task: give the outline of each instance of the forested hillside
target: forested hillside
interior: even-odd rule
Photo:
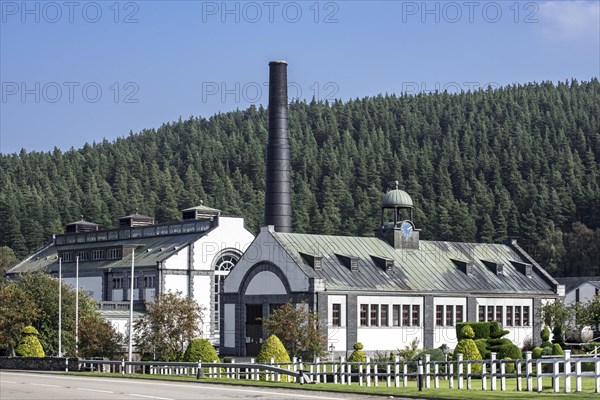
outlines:
[[[543,83],[458,94],[425,94],[414,96],[380,96],[330,104],[294,102],[289,106],[292,161],[294,226],[296,231],[349,235],[371,235],[380,217],[379,204],[383,191],[392,188],[395,180],[412,196],[416,207],[415,221],[425,239],[496,242],[514,237],[555,275],[600,275],[600,82],[596,78],[589,82]],[[119,218],[137,209],[164,222],[181,218],[178,210],[201,203],[246,218],[247,226],[256,233],[263,219],[264,153],[267,137],[267,109],[252,107],[246,110],[219,114],[208,119],[192,118],[164,125],[156,130],[148,130],[114,141],[88,145],[78,150],[0,155],[0,246],[9,246],[21,257],[41,244],[51,233],[61,231],[64,224],[81,218],[109,227]]]

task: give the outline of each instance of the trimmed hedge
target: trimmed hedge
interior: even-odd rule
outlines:
[[[210,363],[215,362],[220,362],[219,358],[214,347],[212,345],[209,340],[205,339],[198,338],[191,341],[188,346],[185,352],[183,357],[183,361],[188,362],[197,362],[198,360],[202,360],[202,362]]]
[[[488,349],[487,339],[477,339],[474,341],[482,357],[482,358],[486,359],[490,358],[490,353],[491,353]]]
[[[44,357],[45,353],[43,348],[37,336],[40,333],[32,326],[27,326],[22,329],[23,336],[19,342],[15,349],[15,353],[20,356],[27,357]]]
[[[473,330],[475,334],[475,339],[490,339],[490,330],[491,332],[490,322],[462,322],[456,324],[456,328],[457,338],[459,340],[466,339],[462,335],[462,328],[466,326],[470,326]]]
[[[511,343],[506,345],[499,346],[497,358],[500,359],[504,359],[508,358],[514,360],[523,359],[522,351],[519,347]]]
[[[482,360],[482,357],[474,340],[469,338],[467,338],[459,341],[454,351],[454,357],[456,358],[459,353],[463,354],[463,360]],[[462,336],[466,337],[471,336],[473,329],[469,326],[464,326],[462,330]],[[479,373],[482,369],[481,364],[472,364],[471,371],[474,373]]]
[[[543,348],[539,347],[537,347],[533,349],[532,354],[532,358],[534,359],[538,359],[542,358],[542,356]]]
[[[256,359],[256,362],[261,363],[269,363],[272,357],[275,362],[289,362],[291,361],[288,353],[284,346],[280,340],[276,335],[270,335],[265,341],[262,346],[260,351]]]

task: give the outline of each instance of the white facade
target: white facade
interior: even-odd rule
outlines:
[[[594,296],[600,292],[599,285],[592,284],[591,282],[585,282],[580,285],[574,289],[566,293],[565,298],[565,305],[569,306],[573,304],[577,301],[584,304],[592,300]]]

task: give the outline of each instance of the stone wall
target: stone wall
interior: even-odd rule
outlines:
[[[0,369],[27,370],[61,371],[65,371],[66,368],[67,358],[63,357],[0,357]],[[68,370],[78,370],[78,358],[68,358]]]

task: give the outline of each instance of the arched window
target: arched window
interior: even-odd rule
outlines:
[[[213,331],[213,335],[218,335],[220,328],[220,293],[221,283],[238,261],[241,256],[235,253],[225,253],[216,259],[214,271],[214,288],[213,293],[214,297],[212,313]]]

